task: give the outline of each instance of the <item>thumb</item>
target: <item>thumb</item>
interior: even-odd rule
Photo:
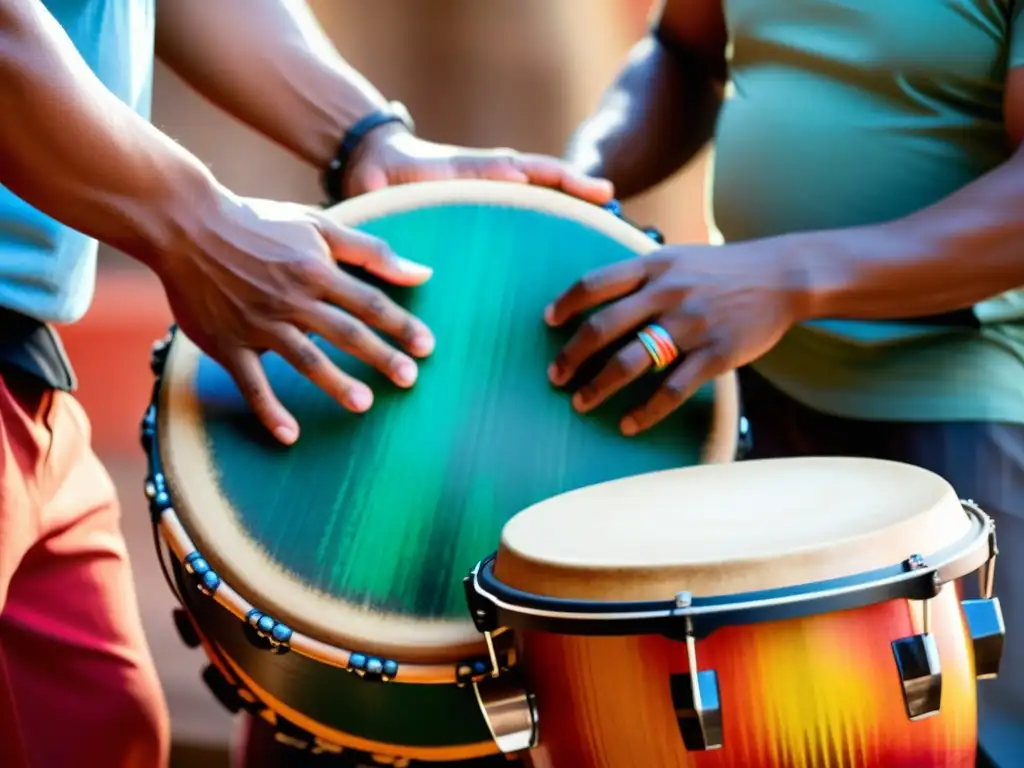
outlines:
[[[318,227],[335,261],[359,267],[396,285],[411,286],[418,285],[427,281],[434,272],[431,268],[396,255],[385,241],[354,229],[342,226],[331,220],[328,215],[319,214],[316,218]]]

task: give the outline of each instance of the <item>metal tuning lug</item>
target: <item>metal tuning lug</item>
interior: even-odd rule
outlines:
[[[920,720],[938,713],[941,705],[942,681],[941,664],[936,641],[930,630],[931,616],[930,600],[923,600],[922,605],[922,632],[892,641],[891,645],[901,685],[906,714],[911,721]],[[913,555],[904,564],[907,571],[925,568],[925,563],[919,555]]]
[[[460,685],[471,683],[483,718],[497,746],[502,753],[509,755],[534,748],[538,742],[538,715],[534,696],[528,690],[517,668],[513,665],[514,653],[498,653],[493,635],[500,629],[496,607],[482,598],[474,586],[478,564],[463,581],[467,602],[475,627],[483,635],[488,657],[456,666],[456,674]]]
[[[1004,649],[1005,627],[999,599],[994,597],[995,547],[993,546],[993,555],[979,571],[981,599],[963,600],[961,604],[972,642],[975,671],[977,679],[991,679],[997,677]]]
[[[671,675],[670,688],[679,728],[684,744],[689,751],[707,751],[722,748],[723,741],[722,715],[717,674],[715,670],[699,670],[696,651],[696,642],[689,621],[685,640],[688,668],[688,673]],[[676,608],[687,609],[692,603],[692,594],[682,591],[676,597]]]
[[[496,678],[489,678],[472,684],[480,710],[493,739],[502,753],[511,754],[528,750],[538,746],[538,715],[534,696],[528,692],[517,671],[513,669]]]

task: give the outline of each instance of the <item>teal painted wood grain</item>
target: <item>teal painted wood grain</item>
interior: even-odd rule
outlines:
[[[338,599],[405,615],[447,619],[466,615],[461,579],[473,564],[497,548],[503,523],[530,504],[574,488],[644,472],[697,463],[712,415],[712,391],[707,387],[676,415],[640,438],[623,438],[616,425],[628,406],[648,395],[659,378],[652,376],[586,418],[572,411],[568,393],[550,387],[545,369],[569,333],[547,328],[542,319],[543,306],[588,270],[635,255],[617,242],[576,222],[529,210],[471,204],[420,209],[380,218],[361,228],[390,242],[395,252],[435,268],[431,282],[416,289],[387,289],[433,328],[438,340],[434,355],[422,363],[419,382],[410,390],[400,390],[353,358],[325,346],[332,358],[375,388],[376,402],[370,412],[359,416],[344,411],[274,355],[264,357],[273,388],[301,422],[302,437],[291,449],[278,446],[263,433],[222,369],[205,357],[198,368],[197,386],[222,489],[253,539],[294,576]]]

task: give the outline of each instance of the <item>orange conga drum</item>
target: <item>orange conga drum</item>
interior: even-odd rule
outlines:
[[[976,679],[996,674],[1004,634],[997,600],[990,595],[996,536],[990,519],[971,502],[961,502],[947,481],[923,469],[893,462],[836,457],[755,461],[663,471],[583,488],[533,505],[505,524],[498,552],[477,565],[465,582],[470,611],[502,671],[477,678],[477,698],[497,742],[505,751],[523,751],[535,768],[943,768],[974,766],[976,745]],[[960,601],[955,580],[977,571],[988,585],[981,600]]]

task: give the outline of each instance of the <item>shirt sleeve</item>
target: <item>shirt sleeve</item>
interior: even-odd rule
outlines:
[[[1024,67],[1024,0],[1012,0],[1010,23],[1009,57],[1008,66],[1011,69],[1018,67]]]

